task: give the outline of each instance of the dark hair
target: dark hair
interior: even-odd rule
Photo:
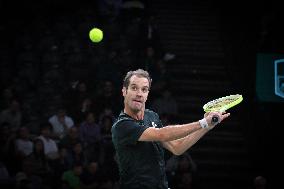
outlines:
[[[134,71],[130,71],[128,72],[127,73],[123,81],[123,87],[128,88],[130,82],[130,78],[135,75],[135,76],[145,78],[148,80],[149,84],[149,89],[151,86],[151,84],[152,80],[148,72],[142,69],[138,69]]]
[[[40,123],[40,131],[45,130],[43,129],[47,129],[52,130],[52,126],[50,122],[48,121],[44,121]]]

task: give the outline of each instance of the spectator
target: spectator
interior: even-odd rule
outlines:
[[[83,107],[81,106],[85,103],[82,103],[87,99],[92,99],[91,96],[87,83],[83,81],[75,81],[73,82],[72,82],[70,87],[67,91],[65,95],[66,97],[65,104],[66,108],[70,114],[72,118],[73,116],[76,120],[77,123],[77,113],[81,111]]]
[[[7,122],[12,127],[10,128],[14,131],[18,130],[22,123],[22,113],[20,105],[20,103],[17,99],[13,99],[10,103],[8,108],[4,109],[0,114],[0,124],[4,123],[2,122]]]
[[[186,151],[184,154],[180,156],[176,156],[174,155],[170,158],[167,161],[166,166],[166,170],[169,180],[169,185],[174,186],[176,186],[181,189],[184,188],[188,187],[192,187],[192,178],[193,174],[197,171],[197,166],[191,157]]]
[[[40,139],[35,139],[33,143],[33,152],[24,159],[23,164],[23,170],[24,170],[28,171],[28,175],[37,175],[42,177],[43,178],[49,174],[51,170],[47,159],[45,153],[45,147],[43,141]]]
[[[109,53],[106,53],[105,58],[100,66],[97,67],[96,74],[96,80],[101,81],[102,81],[100,89],[102,88],[105,90],[110,88],[104,88],[107,87],[114,87],[110,85],[116,85],[121,75],[122,64],[121,63],[121,55],[119,49],[118,51],[119,47],[115,47],[118,48],[116,49],[113,47],[111,47],[107,49],[107,52]],[[101,92],[103,91],[98,91]]]
[[[32,184],[31,186],[31,182],[28,178],[27,175],[23,172],[18,172],[15,176],[15,188],[18,189],[27,188],[31,188],[32,186],[34,187]],[[40,187],[38,184],[36,187]]]
[[[3,122],[2,124],[1,122],[0,131],[0,146],[1,154],[0,152],[1,157],[5,157],[3,156],[7,154],[7,148],[8,142],[9,142],[12,135],[14,135],[11,128],[10,124],[7,122]],[[16,137],[15,135],[14,137]]]
[[[80,189],[82,188],[82,184],[80,178],[81,175],[83,170],[83,166],[79,163],[75,163],[72,168],[64,172],[62,176],[62,189]]]
[[[80,142],[76,142],[78,143],[74,144],[70,150],[67,150],[67,154],[66,158],[68,166],[68,168],[72,168],[73,165],[77,162],[78,164],[78,162],[84,167],[87,163],[87,159],[86,161],[85,155],[83,151],[82,146]]]
[[[59,145],[61,147],[68,149],[68,150],[72,148],[72,146],[79,142],[81,142],[80,136],[79,135],[79,131],[77,127],[76,126],[72,126],[74,127],[71,127],[68,131],[67,135],[66,135],[60,140]]]
[[[114,114],[118,114],[119,110],[120,112],[121,107],[119,106],[121,101],[120,95],[117,94],[116,91],[115,87],[112,81],[105,80],[107,81],[104,81],[102,86],[102,90],[100,90],[97,99],[98,105],[98,109],[102,110],[106,108],[111,108],[114,113]]]
[[[153,82],[153,84],[151,88],[153,98],[151,99],[154,99],[159,96],[162,91],[170,87],[171,87],[171,83],[172,83],[171,79],[172,77],[168,71],[168,70],[164,61],[160,59],[157,62],[156,74],[154,75],[153,76],[153,81],[157,81],[155,82]]]
[[[104,115],[102,118],[101,123],[100,121],[101,129],[102,138],[108,140],[110,137],[111,139],[111,128],[113,124],[114,119],[113,118],[111,115]]]
[[[2,110],[8,108],[10,103],[13,99],[14,97],[15,99],[15,96],[14,91],[10,88],[9,87],[5,88],[2,92],[2,98],[0,98],[0,109]]]
[[[102,20],[109,21],[115,20],[120,14],[120,11],[122,4],[123,1],[121,0],[98,0],[97,3],[98,10],[100,17],[101,15]]]
[[[141,19],[144,15],[146,6],[145,8],[145,6],[143,2],[139,0],[126,0],[128,1],[123,1],[122,8],[122,20],[125,22],[127,22],[126,25],[130,24],[132,20],[137,19]]]
[[[101,181],[101,175],[98,169],[98,163],[96,162],[90,162],[85,169],[84,169],[82,174],[81,177],[82,184],[84,185],[84,188],[89,189],[95,189],[100,187]]]
[[[104,115],[102,119],[100,124],[101,128],[101,132],[102,136],[101,144],[100,163],[102,165],[109,166],[110,163],[114,161],[115,150],[114,149],[111,137],[111,129],[114,121],[112,117],[107,115]]]
[[[71,117],[67,115],[65,108],[59,108],[56,114],[50,117],[49,120],[48,120],[52,127],[52,138],[53,138],[57,141],[58,141],[64,137],[67,133],[69,128],[72,128],[70,127],[74,126],[74,122],[72,118]]]
[[[51,137],[51,127],[50,123],[46,123],[48,124],[44,124],[41,128],[41,133],[39,137],[37,138],[43,141],[44,148],[44,152],[48,159],[51,160],[57,159],[59,157],[58,148],[57,144],[56,143]]]
[[[155,50],[158,57],[161,57],[164,52],[163,48],[161,44],[161,40],[158,26],[156,22],[156,18],[154,15],[150,15],[145,18],[140,27],[140,33],[141,47],[145,47],[150,46]]]
[[[255,189],[266,189],[267,187],[267,179],[265,177],[261,176],[257,176],[254,178],[254,182],[253,184]]]
[[[101,137],[101,131],[100,127],[96,122],[94,113],[90,112],[86,115],[86,116],[80,127],[80,138],[83,144],[85,150],[86,156],[86,157],[88,161],[97,160],[99,153]]]
[[[63,147],[60,147],[59,150],[59,158],[56,159],[52,161],[49,161],[49,164],[52,170],[52,178],[53,180],[52,185],[53,187],[51,188],[55,188],[60,189],[61,183],[61,178],[62,174],[70,168],[68,163],[67,154],[67,149]]]
[[[145,51],[142,55],[141,61],[142,61],[138,67],[143,68],[141,69],[147,70],[150,74],[155,75],[157,71],[157,63],[159,59],[159,58],[156,53],[156,50],[152,47],[154,46],[148,45],[150,46],[145,47],[144,51]]]
[[[84,99],[83,100],[80,105],[76,111],[73,116],[75,120],[74,120],[76,125],[76,123],[81,123],[82,123],[82,122],[84,118],[88,112],[97,112],[98,110],[96,109],[96,105],[93,99],[88,97],[87,97]]]
[[[113,110],[112,111],[111,107],[106,107],[101,111],[99,119],[100,124],[101,123],[102,123],[105,116],[113,118],[112,119],[113,122],[115,120],[115,116]]]
[[[33,143],[29,135],[29,129],[26,127],[21,127],[18,132],[18,136],[19,135],[15,142],[15,147],[16,153],[18,156],[23,158],[29,155],[33,152]]]
[[[35,139],[33,144],[34,148],[32,153],[24,159],[23,164],[23,172],[19,172],[17,173],[17,177],[22,176],[24,180],[23,181],[25,182],[20,182],[21,187],[28,185],[29,186],[33,188],[40,188],[44,187],[48,188],[52,183],[50,179],[51,179],[51,170],[48,161],[44,152],[44,145],[41,139]]]
[[[17,135],[16,131],[14,131],[8,122],[5,122],[1,124],[1,130],[0,134],[1,148],[0,147],[1,152],[0,156],[5,164],[6,164],[8,170],[11,175],[13,175],[21,169],[21,162],[19,162],[16,156],[16,152],[15,143],[17,136]]]
[[[3,188],[14,188],[14,184],[15,180],[13,179],[8,171],[8,170],[4,163],[0,161],[0,187]]]
[[[168,89],[165,89],[162,93],[162,95],[153,100],[152,105],[153,110],[154,110],[161,115],[164,114],[165,114],[173,118],[175,118],[178,114],[178,105],[176,99],[172,96],[172,92]]]

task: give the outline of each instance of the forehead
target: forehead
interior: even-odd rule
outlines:
[[[137,85],[142,87],[146,86],[149,87],[149,82],[147,78],[143,77],[139,77],[135,75],[133,75],[130,79],[129,85]]]

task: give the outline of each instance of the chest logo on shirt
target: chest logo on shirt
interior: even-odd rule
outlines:
[[[151,123],[153,127],[158,127],[156,126],[158,125],[153,122],[151,122]]]

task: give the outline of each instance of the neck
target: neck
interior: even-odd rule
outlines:
[[[139,120],[143,120],[144,116],[144,109],[137,112],[133,111],[126,107],[124,109],[124,113],[125,113],[134,119]]]

